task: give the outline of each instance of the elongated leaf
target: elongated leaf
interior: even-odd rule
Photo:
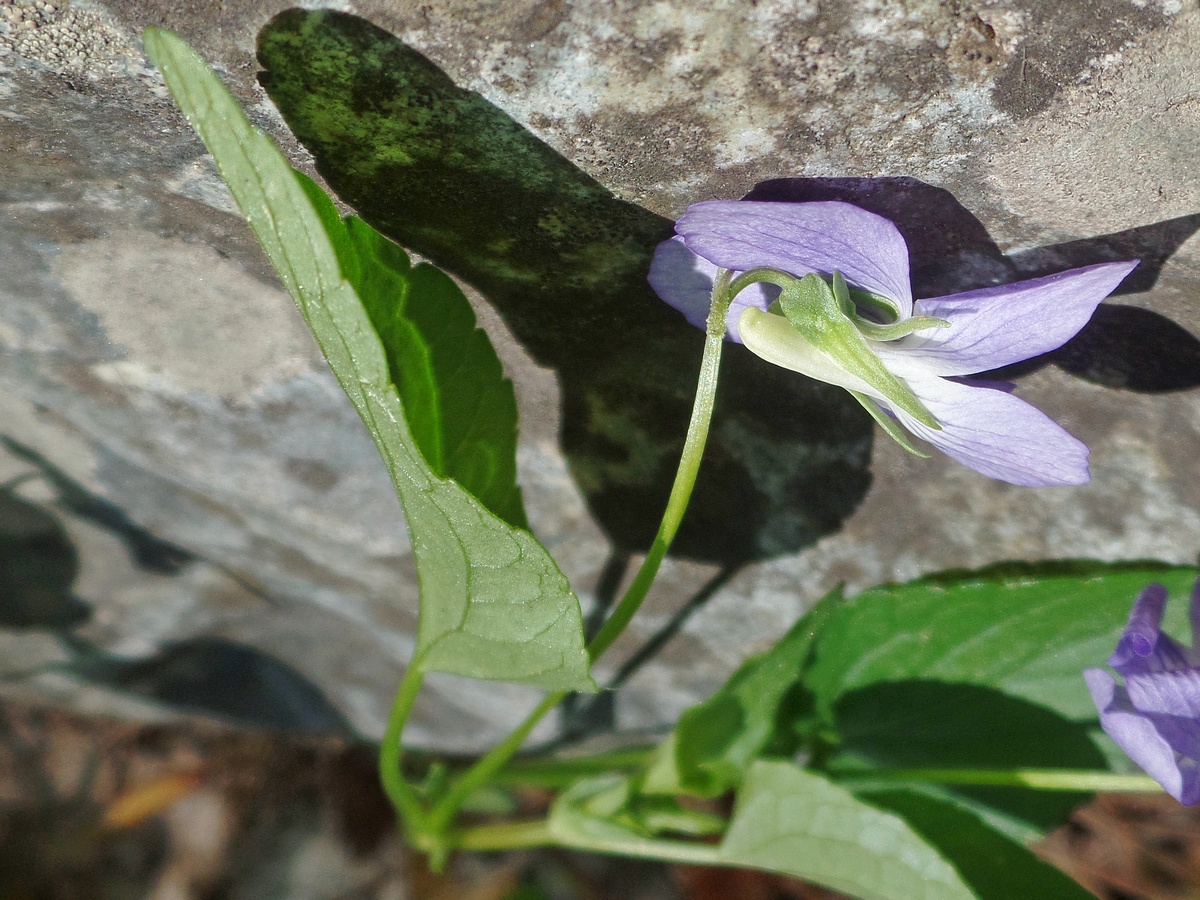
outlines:
[[[837,697],[851,690],[884,681],[927,679],[985,686],[1042,705],[1076,721],[1093,721],[1097,714],[1080,674],[1085,667],[1102,665],[1112,651],[1137,593],[1151,581],[1164,583],[1173,595],[1186,596],[1197,573],[1195,568],[1155,563],[1112,564],[1076,562],[1000,568],[972,573],[947,573],[907,584],[879,587],[840,603],[814,647],[814,662],[803,679],[825,709],[831,708]],[[1186,618],[1186,603],[1176,603],[1168,607],[1167,628],[1177,628]]]
[[[144,43],[183,111],[205,143],[267,255],[312,330],[333,371],[369,430],[386,464],[406,513],[421,586],[421,609],[415,663],[423,668],[531,684],[551,689],[592,690],[578,601],[552,559],[529,532],[511,527],[456,482],[436,475],[413,436],[382,345],[357,289],[370,283],[350,261],[363,265],[366,254],[355,249],[349,231],[329,199],[307,179],[292,170],[273,143],[250,124],[229,93],[192,50],[170,31],[147,29]]]
[[[861,801],[848,791],[812,773],[785,762],[760,761],[751,766],[738,797],[734,817],[718,852],[722,863],[770,870],[796,876],[868,900],[967,900],[976,896],[942,855],[901,818]]]

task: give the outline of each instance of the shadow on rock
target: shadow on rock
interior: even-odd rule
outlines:
[[[147,658],[127,658],[105,653],[81,638],[66,635],[63,642],[75,653],[67,669],[96,683],[185,710],[197,712],[242,725],[303,734],[335,734],[350,737],[355,733],[343,716],[307,677],[283,662],[255,648],[224,638],[200,636],[169,644]]]
[[[72,587],[79,571],[78,553],[62,525],[51,513],[15,494],[11,485],[0,486],[0,628],[20,629],[33,628],[65,629],[80,625],[91,617],[91,607],[73,594]]]
[[[56,670],[183,710],[198,712],[243,725],[287,732],[355,736],[352,727],[316,685],[292,667],[250,646],[219,637],[198,636],[167,645],[146,658],[130,658],[109,654],[75,631],[92,617],[93,605],[77,597],[72,589],[80,571],[79,551],[57,516],[14,492],[20,482],[41,477],[58,491],[58,503],[70,512],[122,538],[133,562],[143,569],[169,576],[202,559],[138,526],[115,504],[89,492],[33,449],[0,434],[0,445],[41,470],[0,485],[0,629],[43,629],[54,631],[71,658],[34,671],[6,675],[6,680],[16,680],[38,672]]]
[[[593,513],[619,548],[637,550],[647,546],[661,514],[686,429],[701,346],[699,336],[650,292],[645,277],[653,247],[672,232],[671,222],[612,195],[491,103],[455,85],[438,67],[388,33],[350,14],[292,9],[274,18],[259,35],[260,81],[333,190],[374,227],[471,284],[486,296],[537,362],[555,369],[563,390],[562,448]],[[676,545],[677,553],[730,565],[800,549],[840,527],[869,486],[870,421],[846,394],[754,360],[739,346],[727,348],[714,427],[695,494]],[[909,244],[916,295],[935,296],[1115,259],[1143,258],[1121,291],[1143,291],[1153,284],[1164,261],[1200,226],[1200,215],[1005,257],[981,223],[948,192],[909,178],[778,179],[757,186],[748,199],[801,201],[840,199],[879,213],[896,222]],[[1068,346],[1032,364],[1055,361],[1068,371],[1106,385],[1148,391],[1177,390],[1200,384],[1200,347],[1192,336],[1155,312],[1114,312],[1111,306]],[[1164,360],[1153,368],[1140,365],[1148,353]]]
[[[72,513],[112,533],[123,542],[135,563],[145,571],[167,575],[176,574],[197,558],[187,550],[158,537],[132,520],[125,511],[112,502],[90,491],[35,449],[8,436],[0,435],[0,443],[16,457],[37,467],[43,477],[57,490],[59,503]]]
[[[615,544],[631,551],[647,547],[662,513],[686,432],[702,348],[702,336],[652,294],[645,279],[653,247],[672,232],[672,222],[617,198],[479,95],[460,89],[432,63],[390,34],[355,16],[291,9],[272,20],[259,35],[260,81],[299,140],[313,153],[318,171],[338,195],[374,227],[471,284],[487,298],[538,363],[556,370],[563,392],[561,444],[589,507]],[[760,363],[737,345],[727,348],[714,425],[697,487],[674,550],[682,555],[729,564],[797,550],[836,530],[859,503],[869,483],[871,421],[844,392]]]

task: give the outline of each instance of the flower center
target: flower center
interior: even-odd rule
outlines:
[[[951,323],[944,319],[926,316],[910,316],[901,320],[898,308],[890,299],[859,288],[851,288],[840,271],[835,270],[829,280],[814,274],[802,279],[777,269],[762,267],[743,272],[729,284],[731,297],[753,283],[764,282],[779,286],[785,295],[796,292],[798,283],[807,279],[820,279],[831,291],[835,302],[842,315],[852,323],[859,333],[873,341],[893,341],[925,329],[949,327]],[[781,305],[782,296],[767,311],[793,320],[794,317],[785,313]]]
[[[782,293],[767,312],[754,306],[743,310],[736,327],[744,345],[758,356],[777,365],[847,389],[866,405],[870,397],[895,410],[902,411],[928,427],[940,431],[940,425],[903,380],[884,367],[864,329],[882,329],[896,338],[917,329],[904,330],[904,321],[884,325],[864,319],[854,304],[843,276],[835,271],[832,285],[814,273],[800,278],[774,269],[753,269],[735,278],[724,288],[729,298],[752,283],[766,282],[778,285]],[[927,323],[917,322],[917,328],[928,327]]]

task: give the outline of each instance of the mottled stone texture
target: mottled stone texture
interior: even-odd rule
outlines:
[[[761,430],[773,411],[752,364],[734,355],[727,407],[714,425],[719,455],[764,498],[744,553],[727,560],[694,534],[692,560],[669,563],[633,634],[613,651],[619,662],[714,579],[712,595],[660,653],[628,678],[615,706],[621,727],[657,726],[716,685],[743,656],[767,646],[822,592],[1000,560],[1077,556],[1194,561],[1199,547],[1200,347],[1191,321],[1200,297],[1200,12],[1193,3],[1104,0],[985,2],[486,0],[339,3],[406,42],[456,86],[478,93],[521,134],[634,218],[644,238],[694,200],[739,196],[770,179],[819,179],[760,186],[759,197],[851,197],[896,217],[912,240],[915,281],[929,293],[1138,254],[1148,261],[1093,326],[1053,358],[1010,372],[1020,391],[1093,447],[1090,486],[1029,491],[991,482],[944,459],[916,460],[883,440],[870,448],[858,417]],[[0,659],[5,691],[149,717],[192,706],[280,728],[380,733],[389,695],[411,647],[418,592],[399,509],[371,444],[139,46],[144,25],[169,25],[200,49],[298,165],[337,183],[336,162],[299,146],[255,79],[257,34],[286,3],[134,0],[78,4],[6,0],[0,21],[0,480],[27,476],[0,492]],[[467,265],[459,273],[497,303],[501,315],[474,299],[516,385],[522,410],[521,475],[533,528],[556,555],[588,605],[601,579],[618,515],[587,478],[616,480],[660,463],[662,444],[637,444],[639,423],[574,401],[572,376],[531,341],[492,285]],[[517,718],[533,696],[523,690],[436,678],[414,724],[413,739],[442,747],[477,748]],[[788,510],[791,494],[819,504],[826,484],[795,485],[832,459],[858,482],[820,515]],[[559,422],[571,450],[573,414],[590,435],[608,421],[620,462],[563,454]],[[835,409],[820,392],[778,401],[787,411]],[[795,428],[804,453],[789,454],[780,436]],[[597,346],[622,339],[597,327]]]

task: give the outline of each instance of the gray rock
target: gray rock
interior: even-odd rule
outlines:
[[[1200,12],[1177,3],[927,3],[791,2],[433,2],[420,5],[379,2],[341,4],[405,40],[461,87],[475,91],[622,200],[671,219],[696,200],[739,196],[766,179],[907,176],[946,190],[987,230],[993,250],[950,233],[948,266],[925,274],[964,286],[1137,252],[1162,263],[1158,275],[1110,303],[1158,313],[1185,331],[1121,312],[1145,345],[1095,334],[1071,356],[1020,376],[1019,391],[1092,446],[1091,485],[1028,491],[989,481],[944,459],[915,460],[882,439],[871,449],[872,484],[844,526],[812,543],[774,519],[778,539],[723,583],[654,659],[629,678],[615,706],[622,728],[658,727],[717,685],[744,656],[764,648],[817,598],[840,582],[853,590],[948,567],[1066,556],[1193,562],[1200,542],[1200,491],[1192,469],[1200,426],[1191,318],[1200,288],[1200,178],[1200,73],[1194,63]],[[165,0],[48,4],[16,1],[0,9],[0,432],[12,441],[0,454],[0,479],[30,474],[10,496],[42,507],[41,534],[66,534],[79,566],[68,596],[91,612],[65,639],[64,619],[0,630],[4,691],[82,708],[154,717],[174,712],[80,673],[80,646],[123,660],[152,659],[167,646],[217,639],[250,648],[306,680],[361,733],[378,737],[392,691],[411,648],[418,595],[401,515],[373,447],[138,43],[145,24],[174,27],[215,65],[254,118],[309,172],[314,167],[255,81],[255,35],[285,3],[227,3],[203,12]],[[521,475],[532,524],[589,604],[609,550],[604,520],[589,505],[557,440],[563,404],[557,375],[520,347],[502,318],[472,296],[516,384],[522,411]],[[479,748],[517,720],[534,694],[515,688],[436,677],[411,728],[414,742],[456,749]],[[701,559],[670,561],[636,626],[612,651],[619,662],[721,570]],[[760,475],[795,463],[730,416],[713,427],[719,441],[753,457]]]

